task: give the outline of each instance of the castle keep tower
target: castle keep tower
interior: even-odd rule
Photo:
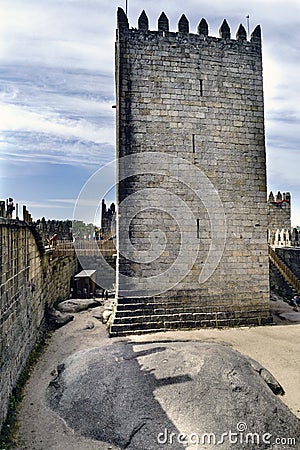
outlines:
[[[202,18],[195,34],[190,33],[188,19],[183,15],[179,21],[177,33],[170,31],[168,17],[162,12],[156,31],[150,31],[147,15],[143,11],[138,21],[138,29],[130,28],[124,11],[119,8],[116,50],[117,131],[118,186],[117,193],[117,305],[110,331],[112,335],[149,330],[264,323],[269,321],[269,282],[267,236],[266,173],[261,42],[261,33],[259,25],[248,40],[244,26],[240,26],[234,40],[226,20],[221,25],[219,38],[209,36],[208,23]]]

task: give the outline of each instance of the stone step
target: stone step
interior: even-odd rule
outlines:
[[[198,293],[192,293],[188,292],[186,297],[184,293],[181,293],[183,297],[180,301],[178,298],[169,296],[167,297],[118,297],[117,300],[119,305],[124,304],[142,304],[144,305],[149,303],[153,304],[158,303],[166,303],[164,304],[173,303],[177,303],[191,305],[195,305],[199,304],[199,300],[200,298]],[[206,294],[202,293],[202,297]]]
[[[182,316],[187,317],[195,315],[205,315],[205,316],[209,315],[213,316],[216,313],[205,313],[201,310],[202,311],[195,311],[193,308],[189,311],[183,310],[181,309],[175,310],[172,308],[168,309],[145,310],[144,309],[116,311],[115,316],[120,319],[125,319],[133,317],[144,317],[145,320],[150,320],[151,317],[160,318],[158,317],[168,315],[175,316]]]
[[[213,319],[217,317],[222,318],[229,318],[254,316],[258,316],[262,314],[261,310],[253,309],[244,310],[220,311],[216,310],[212,308],[209,313],[206,308],[189,308],[185,309],[181,308],[160,308],[150,309],[146,308],[142,309],[137,309],[121,310],[120,312],[117,306],[115,313],[115,318],[121,319],[125,319],[135,317],[142,317],[148,322],[150,317],[158,318],[161,316],[170,315],[173,317],[180,316],[183,318],[193,318],[197,316],[202,318]],[[265,314],[269,314],[267,310]]]
[[[192,321],[180,321],[176,320],[172,321],[163,321],[136,323],[127,323],[117,324],[113,323],[110,328],[109,333],[111,337],[132,334],[141,334],[157,332],[162,332],[174,330],[195,329],[213,327],[221,328],[239,326],[262,325],[272,324],[272,316],[260,317],[254,317],[231,319],[212,320]]]
[[[114,324],[133,323],[158,322],[163,322],[168,321],[172,322],[176,321],[183,322],[189,321],[196,322],[194,321],[200,322],[204,320],[211,320],[215,321],[231,319],[241,319],[261,316],[257,310],[253,310],[249,311],[233,312],[199,313],[196,312],[190,313],[181,312],[177,313],[169,311],[162,314],[143,314],[143,311],[129,311],[128,314],[116,312],[114,319]]]
[[[156,323],[167,322],[171,322],[175,321],[177,322],[192,321],[200,321],[206,319],[211,320],[215,319],[213,315],[197,314],[186,314],[184,313],[178,314],[168,313],[170,314],[146,315],[148,316],[140,315],[129,315],[121,318],[118,314],[115,315],[114,320],[114,324],[128,324],[139,323],[141,324],[149,322]]]
[[[141,307],[141,305],[136,305],[136,307],[131,307],[127,309],[123,308],[121,309],[117,306],[116,310],[119,317],[126,317],[132,315],[132,314],[137,315],[156,315],[169,313],[171,310],[173,314],[179,313],[197,313],[208,312],[207,308],[199,307],[195,307],[193,308],[189,307],[185,307],[179,306],[175,307],[171,305],[166,307],[159,305],[153,305]],[[212,307],[211,312],[217,312]]]
[[[287,298],[292,298],[295,294],[296,296],[297,292],[285,278],[280,271],[270,259],[270,269],[273,276],[271,276],[271,290],[274,289],[278,294]],[[276,274],[276,284],[272,283],[272,279],[274,281],[275,276],[273,275]]]
[[[171,330],[161,329],[149,329],[145,330],[139,329],[138,330],[126,331],[128,330],[122,331],[119,330],[115,331],[110,331],[109,333],[109,337],[115,337],[131,335],[131,334],[134,335],[146,334],[162,332],[170,331]]]
[[[231,311],[236,310],[236,305],[211,305],[213,306],[205,305],[199,305],[199,303],[194,304],[181,302],[170,302],[166,303],[162,302],[157,302],[153,303],[135,303],[121,304],[117,303],[116,307],[117,313],[125,312],[130,314],[134,311],[140,311],[144,314],[150,314],[156,312],[157,314],[164,313],[167,311],[182,312],[207,312],[211,313]],[[260,311],[265,309],[265,305],[255,305],[255,310],[260,310]],[[249,305],[250,306],[243,306],[242,310],[252,310],[253,306]]]
[[[138,305],[134,308],[132,307],[119,310],[119,306],[116,307],[116,311],[120,317],[126,317],[132,315],[152,315],[167,314],[171,312],[175,314],[184,313],[205,313],[203,312],[210,313],[220,312],[213,308],[209,309],[200,307],[189,308],[180,306],[176,306],[169,305],[171,306],[166,307],[159,305],[154,305],[144,306]]]

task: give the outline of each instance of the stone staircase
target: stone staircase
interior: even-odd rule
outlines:
[[[114,311],[109,331],[110,337],[132,334],[141,334],[162,331],[192,329],[212,327],[225,327],[247,325],[261,325],[273,322],[268,309],[267,311],[264,305],[258,306],[257,304],[255,308],[249,307],[238,308],[235,304],[230,307],[222,305],[218,306],[200,306],[198,302],[186,301],[172,301],[162,298],[119,298]]]
[[[275,292],[282,297],[286,299],[291,299],[297,292],[289,283],[285,278],[280,271],[270,259],[270,286],[271,292]]]
[[[269,257],[271,262],[279,272],[286,282],[291,288],[291,293],[295,293],[300,294],[300,281],[293,272],[277,254],[273,248],[269,246]]]

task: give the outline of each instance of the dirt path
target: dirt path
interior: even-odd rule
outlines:
[[[117,449],[114,446],[97,441],[89,440],[77,434],[67,426],[65,422],[47,406],[45,394],[48,385],[55,377],[57,365],[61,363],[69,355],[80,350],[111,344],[122,339],[109,339],[104,325],[98,320],[93,317],[95,310],[91,310],[75,314],[75,320],[54,333],[50,343],[43,356],[37,365],[26,387],[26,392],[19,415],[18,450],[92,450]],[[238,328],[221,330],[212,329],[192,331],[159,333],[148,335],[134,336],[124,339],[136,342],[150,342],[164,340],[195,340],[224,343],[257,360],[273,374],[283,386],[286,392],[282,399],[293,412],[300,418],[300,393],[299,384],[300,362],[300,324],[280,325],[264,327]],[[92,321],[95,327],[91,329],[85,329],[86,324]]]
[[[90,441],[74,433],[61,418],[54,413],[47,405],[45,396],[47,387],[56,375],[56,368],[66,357],[75,352],[112,343],[107,334],[105,326],[98,320],[93,317],[95,310],[76,313],[73,321],[54,332],[52,339],[44,354],[38,363],[26,387],[25,395],[19,415],[18,450],[92,450],[113,449],[114,447],[94,441]],[[91,322],[95,325],[93,329],[85,329],[86,324]]]

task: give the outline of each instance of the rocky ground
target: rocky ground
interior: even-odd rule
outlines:
[[[219,329],[160,333],[122,338],[108,338],[105,326],[100,320],[105,308],[100,306],[74,313],[74,319],[54,333],[50,343],[28,383],[19,416],[19,428],[16,448],[20,450],[98,450],[124,448],[142,450],[161,448],[186,448],[183,444],[176,441],[169,443],[170,433],[177,435],[183,431],[188,434],[206,432],[226,432],[239,426],[247,427],[248,431],[267,432],[278,437],[300,437],[299,433],[300,403],[299,377],[300,363],[300,312],[296,312],[278,298],[273,298],[271,304],[277,326]],[[272,373],[286,392],[282,397],[275,396],[262,376],[263,372],[241,355],[252,358]],[[240,448],[225,442],[221,445],[200,448]],[[279,445],[271,447],[275,449],[299,448],[295,446]]]

